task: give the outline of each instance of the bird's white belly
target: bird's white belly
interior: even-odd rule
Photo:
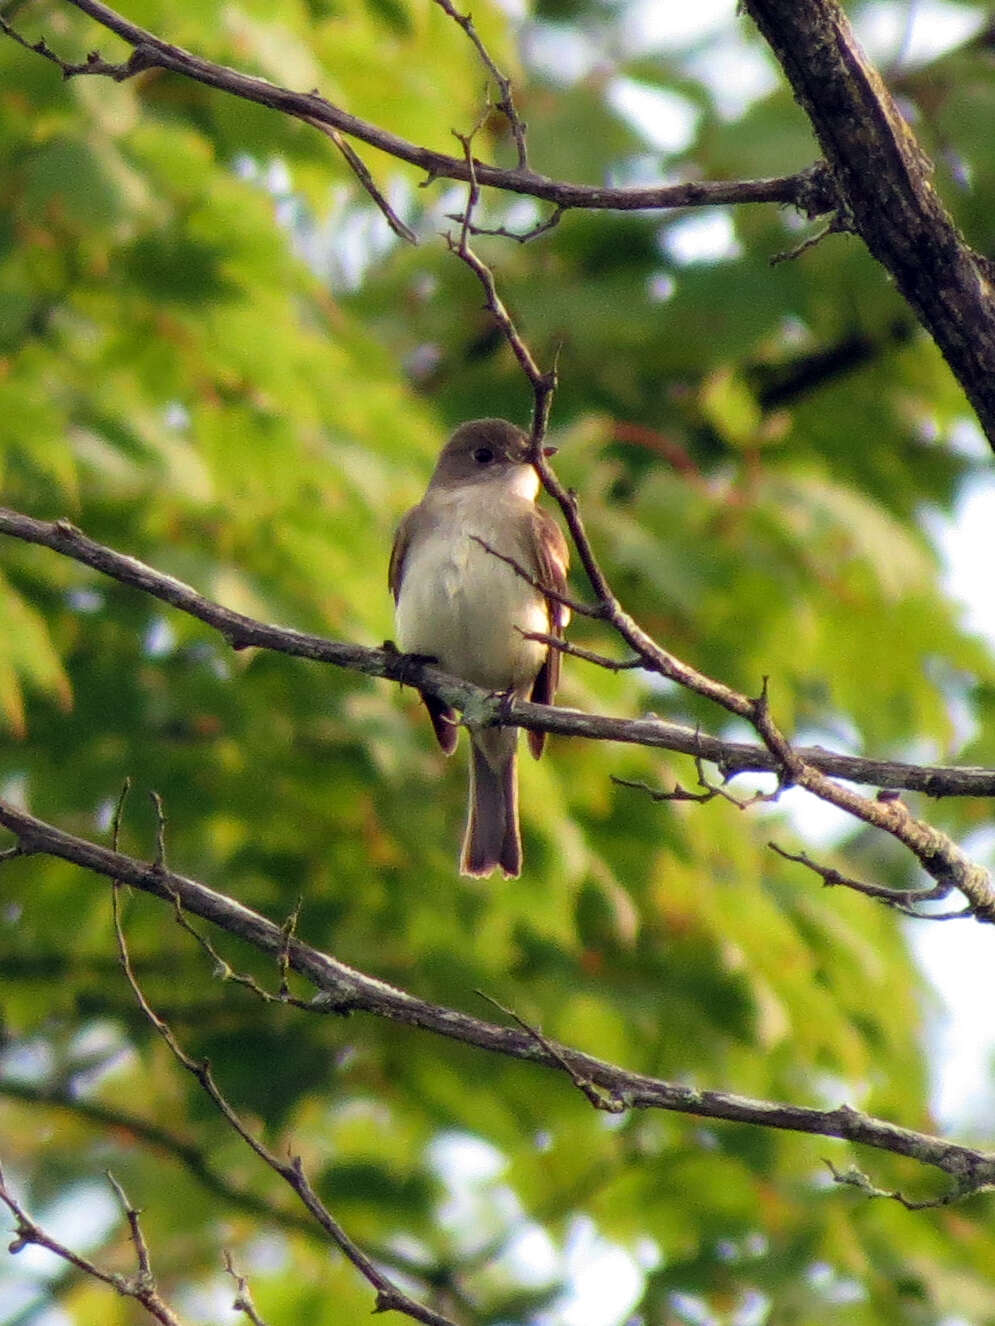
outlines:
[[[538,673],[546,654],[546,646],[523,638],[521,631],[549,632],[549,620],[545,599],[505,563],[488,552],[463,530],[456,534],[439,532],[419,538],[407,552],[395,617],[397,645],[404,652],[434,656],[442,669],[490,690],[526,687]],[[494,547],[500,546],[500,537],[489,531],[479,535]]]

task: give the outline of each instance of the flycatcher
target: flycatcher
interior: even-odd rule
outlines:
[[[520,429],[501,419],[482,419],[461,424],[443,448],[423,500],[405,515],[394,539],[388,581],[394,598],[397,645],[402,652],[433,658],[443,670],[489,690],[552,704],[559,679],[560,651],[524,636],[523,631],[561,636],[570,610],[542,593],[477,540],[509,558],[542,585],[565,594],[569,550],[558,524],[536,505],[540,478],[528,458],[529,440]],[[460,863],[462,874],[482,878],[500,866],[507,878],[520,875],[522,856],[518,811],[517,761],[518,729],[495,726],[471,733],[468,819]],[[454,711],[433,696],[423,695],[439,744],[448,756],[456,747],[459,731]],[[529,731],[529,745],[535,759],[541,755],[546,734]]]

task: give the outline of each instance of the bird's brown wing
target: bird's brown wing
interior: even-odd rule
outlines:
[[[395,605],[399,597],[404,568],[404,559],[409,545],[412,530],[417,521],[420,509],[417,505],[406,513],[397,530],[391,552],[388,571],[388,583]],[[458,742],[459,728],[455,713],[450,706],[430,695],[422,693],[422,699],[428,712],[438,744],[446,755],[452,755]]]
[[[402,519],[397,529],[391,551],[388,572],[388,583],[395,605],[398,600],[403,572],[403,565],[410,539],[411,530],[418,508],[417,506],[410,509]]]
[[[538,578],[542,583],[560,594],[566,594],[566,579],[569,562],[569,550],[561,529],[554,519],[536,506],[533,519],[533,548]],[[558,687],[561,662],[561,651],[551,647],[532,687],[531,698],[535,703],[552,704]],[[547,602],[550,626],[549,634],[562,637],[570,616],[569,609],[557,600],[549,598]],[[543,752],[546,734],[531,730],[528,734],[529,749],[537,760]]]

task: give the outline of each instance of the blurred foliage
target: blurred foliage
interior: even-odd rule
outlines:
[[[300,934],[342,959],[429,999],[491,1017],[482,989],[548,1033],[636,1070],[795,1103],[851,1103],[912,1127],[932,1128],[920,982],[897,919],[773,856],[766,840],[804,846],[804,819],[713,804],[657,804],[609,778],[694,782],[687,761],[653,752],[553,740],[548,758],[521,769],[526,876],[506,884],[462,881],[454,868],[464,811],[463,756],[443,761],[409,692],[254,650],[234,656],[204,627],[43,550],[6,541],[0,548],[0,793],[71,830],[103,838],[124,777],[133,779],[121,846],[150,857],[155,827],[147,790],[163,795],[172,864],[281,921],[302,897]],[[481,290],[438,238],[463,193],[370,151],[369,168],[423,240],[416,249],[397,243],[324,138],[300,124],[157,71],[126,82],[61,78],[49,63],[0,42],[0,489],[4,503],[43,518],[69,516],[90,534],[261,618],[375,645],[392,632],[384,572],[393,528],[454,422],[485,413],[527,418],[527,385],[481,308]],[[673,651],[735,686],[755,691],[768,674],[775,713],[788,731],[871,755],[993,762],[992,653],[964,631],[922,516],[949,513],[984,461],[960,392],[890,284],[853,237],[836,236],[772,268],[810,229],[783,209],[751,207],[701,216],[572,214],[531,245],[481,238],[508,304],[544,364],[559,350],[558,462],[625,605]],[[937,1181],[908,1164],[818,1140],[646,1114],[606,1121],[564,1079],[369,1019],[306,1018],[225,983],[164,907],[135,895],[125,917],[135,965],[151,1000],[273,1147],[294,1149],[349,1232],[459,1321],[825,1324],[995,1322],[990,1199],[917,1215],[828,1185],[821,1158],[864,1165],[880,1185],[938,1192]],[[228,1247],[271,1324],[366,1320],[373,1297],[354,1272],[290,1218],[291,1199],[231,1136],[138,1014],[116,966],[104,885],[50,860],[2,866],[0,1124],[3,1158],[39,1217],[77,1209],[94,1257],[127,1271],[130,1250],[98,1183],[108,1165],[141,1208],[161,1287],[196,1320],[212,1319],[233,1294],[219,1267]],[[537,168],[559,177],[614,182],[786,173],[812,160],[812,136],[755,37],[732,12],[687,40],[649,32],[650,4],[545,0],[515,23],[496,5],[473,6],[478,29],[515,81]],[[447,151],[479,118],[485,77],[466,38],[436,6],[411,0],[243,0],[180,5],[130,0],[128,17],[209,58],[308,88],[410,139]],[[970,241],[990,251],[995,184],[990,43],[969,36],[951,53],[888,68]],[[570,661],[564,703],[722,727],[724,717],[690,696]],[[61,1270],[47,1290],[11,1264],[0,1279],[1,1322],[35,1321],[54,1298],[71,1322],[135,1322],[135,1307]],[[42,34],[68,58],[121,45],[57,1],[1,6],[30,40]],[[896,887],[918,883],[909,861],[876,836],[859,831],[817,856]],[[620,79],[687,111],[686,145],[661,152],[651,123],[620,110]],[[528,230],[545,211],[523,199],[487,196],[477,222]],[[955,834],[981,823],[987,807],[946,803],[927,812]],[[163,1139],[150,1144],[136,1117],[197,1148],[209,1173],[199,1177]],[[499,162],[513,159],[506,129],[492,112],[474,146]],[[278,975],[255,954],[219,940],[227,960],[274,988]],[[67,1093],[81,1108],[26,1103],[11,1086]],[[625,1250],[627,1275],[590,1276],[610,1247]],[[604,651],[601,628],[578,620],[573,638]],[[729,59],[759,80],[738,101]],[[985,5],[947,6],[981,23]]]

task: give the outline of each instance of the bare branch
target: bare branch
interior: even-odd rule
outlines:
[[[655,802],[674,801],[689,801],[704,804],[717,798],[725,800],[739,810],[744,811],[755,805],[776,800],[780,794],[780,786],[771,793],[756,791],[750,796],[745,798],[736,797],[724,786],[714,784],[707,778],[701,757],[696,755],[695,760],[699,786],[703,789],[699,794],[689,791],[678,782],[672,791],[654,789],[642,781],[619,778],[613,775],[612,780],[616,785],[646,792]]]
[[[66,77],[98,73],[122,81],[151,68],[161,68],[308,122],[325,125],[424,171],[429,179],[469,180],[466,160],[428,149],[354,116],[325,100],[317,91],[298,92],[207,60],[166,41],[97,0],[65,0],[134,47],[131,57],[125,64],[108,63],[95,53],[84,63],[70,63],[59,58],[48,47],[38,52],[58,65]],[[818,164],[790,176],[747,181],[690,181],[682,184],[632,188],[615,188],[581,185],[551,179],[524,168],[508,170],[475,161],[478,184],[550,202],[561,209],[617,210],[623,211],[727,205],[754,202],[794,205],[810,216],[835,206],[829,177]]]
[[[548,217],[527,231],[515,231],[502,226],[490,228],[469,223],[467,228],[470,235],[475,236],[481,235],[511,239],[521,244],[527,243],[552,230],[558,225],[566,209],[558,205]],[[462,221],[462,215],[446,213],[449,220]]]
[[[292,1189],[319,1227],[376,1291],[376,1311],[395,1310],[429,1326],[455,1326],[449,1319],[413,1299],[400,1289],[350,1237],[321,1201],[305,1174],[299,1157],[292,1157],[289,1162],[282,1162],[245,1126],[216,1083],[209,1062],[195,1060],[184,1051],[165,1020],[155,1012],[143,993],[133,970],[122,926],[119,895],[122,878],[112,877],[113,922],[122,970],[143,1014],[164,1041],[178,1063],[192,1075],[232,1129],[239,1135],[252,1151]],[[152,868],[161,877],[168,874],[162,866],[157,865]]]
[[[633,780],[611,775],[611,781],[617,786],[644,792],[655,802],[677,801],[704,804],[714,799],[716,794],[711,788],[699,793],[685,789],[679,782],[675,782],[674,788],[670,791],[654,788],[642,780]]]
[[[106,1176],[117,1197],[129,1226],[131,1239],[135,1250],[138,1267],[138,1281],[154,1288],[149,1251],[140,1223],[141,1212],[129,1201],[121,1185],[108,1169]]]
[[[841,1171],[828,1159],[823,1159],[835,1182],[839,1185],[853,1187],[867,1196],[895,1200],[907,1210],[916,1211],[948,1206],[958,1201],[965,1195],[959,1183],[955,1183],[951,1188],[936,1198],[916,1199],[910,1198],[898,1190],[886,1190],[875,1186],[866,1174],[855,1166],[850,1166],[846,1171]],[[987,1190],[987,1187],[971,1189],[971,1194]]]
[[[834,217],[830,222],[819,228],[816,232],[802,240],[795,246],[789,250],[778,252],[770,256],[769,262],[772,267],[788,261],[793,261],[817,245],[828,236],[850,229],[842,217]]]
[[[531,434],[531,447],[533,464],[539,458],[547,427],[551,401],[556,385],[556,369],[544,372],[540,369],[529,348],[519,333],[514,321],[499,294],[493,273],[469,244],[473,211],[479,197],[478,178],[469,150],[470,143],[468,138],[464,143],[467,159],[470,184],[466,206],[462,215],[459,239],[455,240],[450,234],[446,236],[450,249],[475,275],[484,292],[486,305],[531,386],[533,395],[533,414]],[[535,465],[542,478],[540,466]]]
[[[240,1210],[262,1217],[281,1227],[312,1234],[316,1232],[313,1222],[304,1215],[277,1207],[249,1189],[236,1186],[224,1172],[215,1168],[206,1152],[183,1136],[130,1111],[78,1094],[65,1085],[42,1085],[6,1078],[0,1081],[0,1097],[29,1104],[64,1111],[91,1124],[141,1142],[180,1165],[208,1191]]]
[[[156,820],[156,827],[154,868],[161,870],[165,869],[165,826],[166,822],[164,808],[161,795],[152,789],[149,794],[154,809]],[[120,825],[115,825],[116,832]]]
[[[434,0],[439,7],[461,27],[476,49],[482,63],[497,86],[500,95],[495,105],[504,114],[516,145],[518,169],[522,171],[528,171],[526,127],[520,117],[514,104],[511,82],[500,70],[484,45],[469,14],[461,14],[449,0]]]
[[[919,919],[936,920],[960,919],[971,914],[971,907],[966,907],[956,911],[941,913],[921,911],[921,903],[945,899],[952,890],[952,885],[937,884],[931,889],[911,889],[903,890],[867,883],[845,875],[833,868],[824,866],[811,859],[806,853],[791,853],[772,841],[767,846],[784,859],[804,865],[818,875],[826,887],[845,887],[890,906],[908,916]]]
[[[432,693],[460,711],[469,704],[483,714],[489,701],[486,691],[391,649],[370,649],[264,623],[225,607],[197,592],[193,587],[91,539],[65,519],[47,523],[0,506],[0,533],[48,548],[188,614],[215,630],[235,649],[255,647],[346,668],[365,675],[390,679]],[[519,701],[507,707],[495,700],[486,714],[487,722],[506,723],[555,734],[657,748],[700,757],[716,765],[726,779],[745,772],[776,772],[776,759],[760,744],[722,740],[685,725],[665,722],[656,718],[623,719]],[[995,770],[982,767],[924,766],[845,755],[816,747],[797,747],[805,764],[830,776],[877,787],[917,791],[935,797],[960,796],[995,797]]]
[[[371,173],[357,152],[338,130],[313,117],[302,117],[315,128],[331,139],[353,172],[361,186],[365,190],[384,217],[392,231],[400,238],[414,245],[418,242],[416,234],[397,214],[376,184]]]
[[[32,851],[72,862],[97,875],[129,885],[172,904],[177,896],[185,910],[248,942],[277,961],[286,949],[289,966],[318,991],[310,1006],[315,1013],[364,1012],[485,1050],[562,1072],[562,1055],[577,1074],[632,1108],[656,1109],[842,1139],[911,1158],[954,1177],[966,1193],[995,1183],[995,1154],[908,1129],[870,1116],[844,1105],[830,1111],[760,1100],[723,1092],[697,1089],[636,1073],[552,1041],[541,1045],[533,1032],[486,1023],[459,1010],[437,1006],[355,969],[293,937],[288,943],[285,929],[243,905],[195,881],[67,833],[0,801],[0,822]]]
[[[491,996],[478,989],[477,994],[511,1019],[536,1040],[541,1049],[559,1065],[581,1093],[596,1110],[612,1114],[623,1114],[628,1106],[626,1100],[611,1091],[607,1093],[574,1067],[565,1053],[557,1046],[548,1040],[539,1029],[529,1024],[515,1012],[501,1004]]]
[[[995,445],[995,300],[991,262],[966,244],[931,183],[932,166],[877,72],[867,60],[837,0],[744,0],[744,6],[770,45],[818,139],[837,192],[837,223],[858,233],[875,259],[884,267],[934,339],[967,394],[990,441]]]
[[[540,632],[525,631],[515,627],[524,638],[542,643],[561,652],[591,663],[606,670],[615,672],[640,669],[644,666],[641,658],[615,659],[573,644],[563,638]]]
[[[528,571],[519,561],[495,548],[484,539],[476,535],[471,535],[471,539],[478,544],[488,553],[511,567],[519,577],[548,598],[569,608],[573,613],[599,620],[601,614],[600,609],[581,602],[547,585],[537,576]]]
[[[258,1313],[253,1302],[247,1281],[236,1269],[229,1252],[224,1251],[224,1268],[234,1281],[236,1286],[236,1297],[232,1305],[233,1309],[244,1313],[254,1326],[267,1326]]]
[[[87,1275],[109,1286],[122,1296],[135,1299],[162,1326],[182,1326],[181,1320],[160,1296],[152,1276],[147,1248],[139,1224],[139,1214],[126,1199],[120,1185],[108,1174],[109,1180],[124,1208],[138,1260],[138,1272],[132,1277],[105,1271],[87,1258],[69,1248],[46,1232],[44,1228],[31,1218],[14,1196],[0,1169],[0,1200],[15,1218],[15,1237],[8,1249],[14,1255],[30,1244],[41,1247]]]

